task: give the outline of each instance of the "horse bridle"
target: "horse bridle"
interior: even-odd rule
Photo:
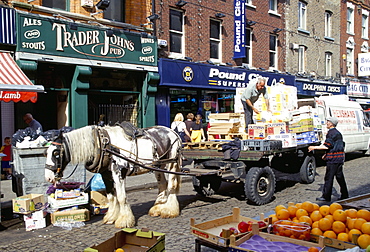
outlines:
[[[55,164],[54,166],[50,165],[46,165],[45,168],[54,172],[55,177],[58,182],[63,176],[63,172],[62,168],[63,160],[64,147],[63,143],[53,142],[51,143],[57,147],[57,149],[53,150],[52,154],[52,158],[56,159],[55,160]]]

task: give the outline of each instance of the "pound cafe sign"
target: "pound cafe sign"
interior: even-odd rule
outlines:
[[[358,76],[370,76],[370,53],[359,53],[358,56]]]

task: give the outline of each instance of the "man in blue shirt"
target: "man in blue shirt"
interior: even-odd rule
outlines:
[[[32,114],[28,113],[23,116],[23,119],[26,124],[27,123],[30,128],[38,134],[42,133],[43,131],[42,125],[36,120],[33,118]]]
[[[243,93],[241,97],[241,101],[243,105],[245,119],[246,129],[247,133],[248,131],[248,125],[254,123],[253,120],[253,111],[257,114],[261,113],[260,112],[256,107],[255,109],[254,104],[258,99],[261,93],[262,94],[263,94],[265,99],[266,107],[267,105],[267,110],[270,111],[269,104],[269,99],[266,87],[265,86],[266,82],[264,78],[258,78],[257,82],[254,86],[254,84],[249,84]]]
[[[334,179],[335,177],[340,187],[341,195],[340,199],[345,199],[349,197],[348,191],[346,183],[343,172],[343,166],[345,154],[344,153],[344,144],[342,134],[335,128],[338,123],[338,119],[334,117],[328,117],[326,125],[328,129],[329,129],[324,143],[319,146],[309,146],[308,150],[311,151],[317,149],[322,150],[326,150],[326,153],[323,158],[327,162],[327,166],[325,175],[324,180],[325,181],[323,189],[322,196],[315,200],[322,201],[331,201],[331,197]]]

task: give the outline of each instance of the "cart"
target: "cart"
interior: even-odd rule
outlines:
[[[193,187],[198,194],[205,196],[210,196],[217,192],[223,181],[234,183],[244,183],[244,191],[247,199],[258,206],[270,202],[274,194],[276,182],[275,174],[272,168],[285,173],[299,173],[300,177],[302,183],[311,183],[315,180],[316,166],[315,158],[311,152],[308,152],[308,146],[313,145],[320,145],[320,142],[299,145],[295,147],[282,148],[281,141],[277,140],[254,140],[241,140],[241,150],[238,160],[231,160],[225,159],[222,149],[222,145],[228,142],[216,142],[211,141],[197,144],[197,146],[189,145],[183,148],[184,161],[189,163],[182,169],[186,172],[199,174],[193,177]]]

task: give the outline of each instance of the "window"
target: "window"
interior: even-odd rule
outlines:
[[[363,38],[367,39],[368,37],[368,12],[366,13],[363,12],[362,17],[362,38]]]
[[[353,11],[354,12],[353,8],[348,7],[347,10],[347,33],[349,33],[353,34],[354,32],[354,15]]]
[[[216,20],[210,20],[210,58],[214,59],[221,60],[221,22]]]
[[[325,76],[331,77],[332,75],[331,68],[332,70],[332,53],[330,52],[326,52],[325,55]]]
[[[171,53],[180,54],[184,55],[184,30],[183,23],[184,25],[183,18],[183,12],[171,9],[170,12],[170,51]]]
[[[269,10],[273,12],[277,12],[277,0],[269,0]]]
[[[110,4],[108,8],[104,11],[104,18],[107,19],[119,22],[124,22],[125,20],[125,13],[124,9],[125,5],[125,1],[119,0],[110,0]]]
[[[327,37],[331,37],[332,23],[332,13],[328,11],[325,11],[325,35],[323,36]]]
[[[300,73],[304,73],[305,71],[305,60],[306,56],[305,51],[306,53],[306,47],[302,45],[300,45],[298,49],[298,72]]]
[[[252,5],[252,0],[247,0],[245,1],[246,5]]]
[[[277,68],[277,36],[275,35],[270,34],[269,47],[269,67],[272,68]]]
[[[306,11],[307,6],[305,2],[300,1],[298,4],[298,28],[305,30],[306,30]]]
[[[42,2],[42,6],[53,8],[62,9],[62,10],[66,10],[66,0],[43,0]]]
[[[346,58],[347,62],[346,66],[347,68],[347,75],[354,75],[354,61],[353,48],[347,48],[347,54]]]
[[[242,62],[249,65],[250,66],[252,66],[252,30],[250,29],[246,29],[245,34],[245,57]]]

